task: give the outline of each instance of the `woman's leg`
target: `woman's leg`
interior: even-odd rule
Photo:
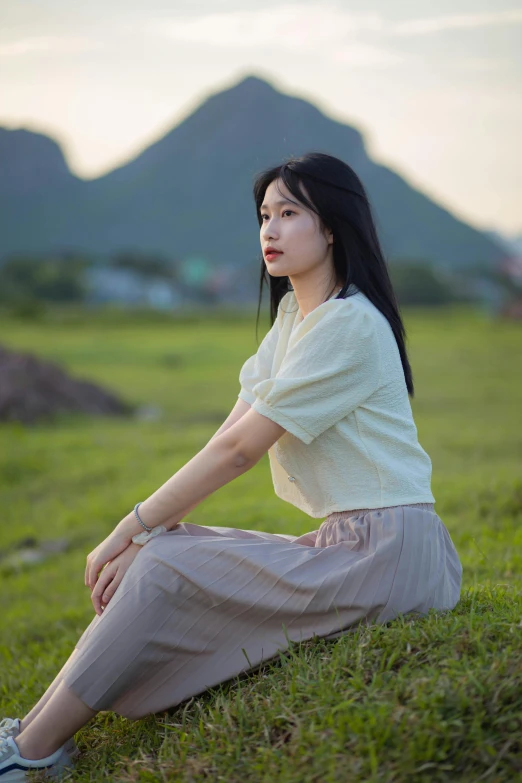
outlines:
[[[76,696],[74,692],[65,686],[59,692],[64,676],[77,659],[79,650],[75,648],[67,661],[40,699],[22,720],[21,731],[16,740],[20,748],[20,752],[28,758],[40,758],[53,752],[67,739],[73,736],[98,710],[92,710]],[[316,531],[300,537],[224,527],[206,527],[185,523],[176,530],[176,535],[203,536],[249,539],[261,539],[283,543],[293,541],[312,546],[315,540]],[[60,713],[66,719],[61,722],[55,718],[55,713]],[[79,722],[76,726],[72,717],[77,713]],[[102,618],[94,618],[93,626]],[[54,698],[59,691],[58,699]]]
[[[71,737],[97,713],[81,701],[63,682],[59,681],[57,685],[39,711],[15,739],[21,755],[25,758],[32,759],[39,759],[52,754]]]
[[[38,702],[22,720],[20,728],[20,733],[16,738],[16,742],[23,757],[33,759],[41,758],[52,753],[83,726],[96,712],[86,707],[69,689],[63,690],[53,702],[49,711],[45,709],[58,689],[62,682],[64,674],[78,655],[80,651],[75,648],[64,665]],[[57,720],[56,713],[61,714],[63,721]],[[43,713],[43,720],[35,720]]]
[[[21,731],[25,730],[36,716],[38,715],[56,690],[62,680],[64,673],[69,667],[73,659],[78,655],[79,651],[75,648],[64,665],[38,702],[35,705],[23,719],[21,723]]]

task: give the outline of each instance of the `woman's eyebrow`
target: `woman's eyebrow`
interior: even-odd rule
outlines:
[[[290,203],[299,206],[297,203],[288,199],[281,199],[273,203],[277,206],[277,205],[281,205],[286,203]],[[262,204],[260,208],[261,209],[267,209],[269,205],[265,204]]]

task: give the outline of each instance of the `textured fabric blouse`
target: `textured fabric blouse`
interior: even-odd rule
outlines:
[[[330,298],[302,318],[294,291],[287,292],[280,302],[276,318],[255,354],[247,359],[239,372],[240,397],[258,412],[282,426],[286,431],[268,451],[275,494],[315,518],[324,517],[335,511],[435,501],[431,488],[432,462],[419,443],[397,344],[388,320],[353,283],[346,299]]]

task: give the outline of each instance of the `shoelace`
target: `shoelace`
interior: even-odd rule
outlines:
[[[8,736],[0,736],[0,761],[2,761],[9,757],[13,753],[12,748],[8,744],[7,739],[8,741]]]
[[[5,718],[0,723],[0,738],[4,738],[8,736],[12,733],[12,730],[15,726],[15,719]]]

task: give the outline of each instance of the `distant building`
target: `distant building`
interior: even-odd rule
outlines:
[[[110,268],[112,267],[91,267],[85,270],[85,279],[88,290],[86,301],[92,304],[116,303],[149,307],[156,309],[175,309],[183,303],[183,296],[174,284],[160,279],[151,279],[131,270]]]
[[[518,283],[522,285],[522,255],[515,255],[504,258],[499,264],[499,268],[501,272],[515,283]]]

